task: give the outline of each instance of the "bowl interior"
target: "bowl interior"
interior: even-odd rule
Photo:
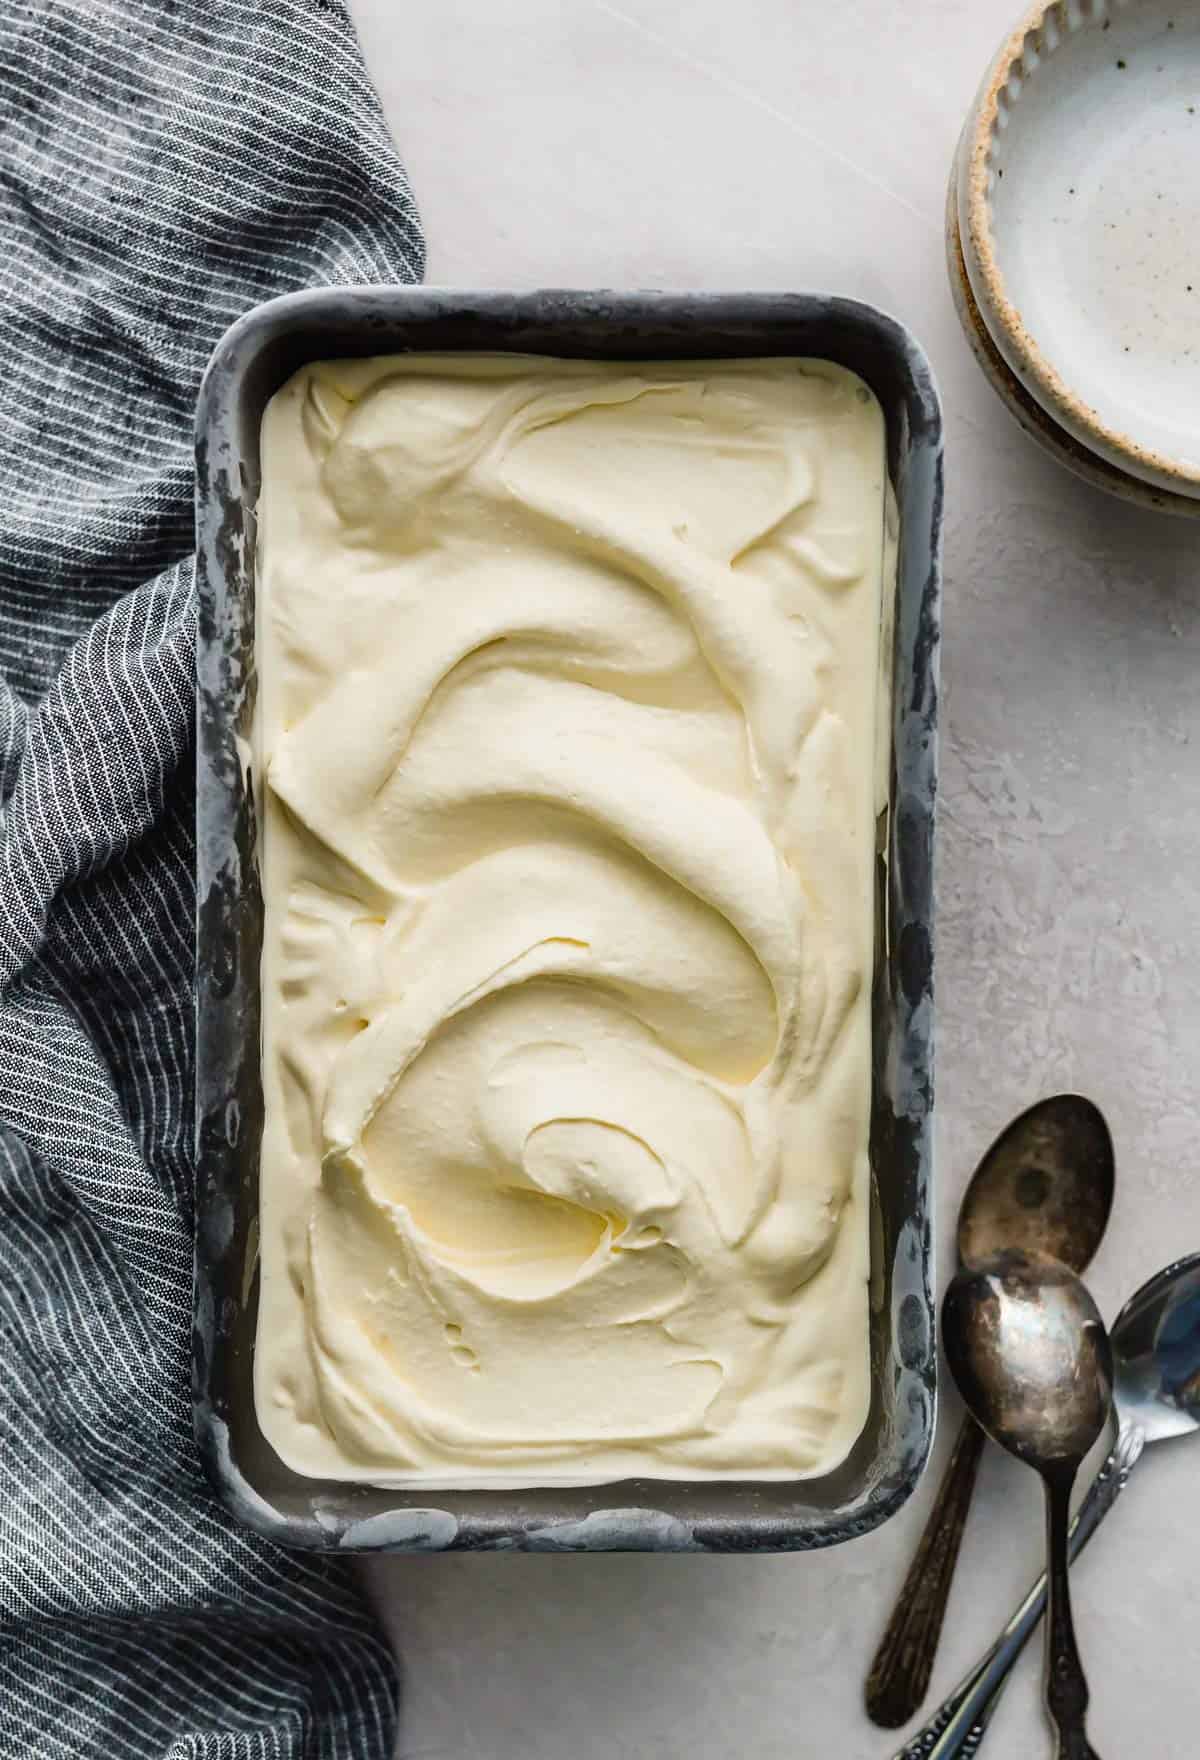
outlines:
[[[969,346],[986,379],[1018,425],[1050,457],[1085,483],[1137,506],[1192,519],[1200,519],[1200,498],[1172,491],[1137,476],[1083,442],[1034,397],[1000,351],[980,311],[970,279],[960,231],[958,211],[958,167],[956,163],[948,187],[946,227],[947,268],[952,299]]]
[[[1200,46],[1200,9],[1186,0],[1133,0],[1083,13],[1074,3],[1052,8],[1001,91],[989,182],[992,243],[1005,294],[1029,343],[1067,388],[1067,415],[1095,439],[1094,428],[1106,429],[1109,448],[1129,446],[1141,463],[1179,474],[1172,486],[1200,495]]]

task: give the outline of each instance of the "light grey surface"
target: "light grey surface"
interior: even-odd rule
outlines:
[[[950,152],[977,79],[1013,16],[1004,0],[841,0],[691,0],[686,8],[658,0],[353,0],[365,47],[424,211],[431,280],[479,285],[664,285],[838,289],[895,310],[924,340],[940,377],[948,422],[948,506],[939,889],[941,1266],[948,1269],[956,1200],[975,1156],[1006,1118],[1042,1093],[1077,1085],[1105,1106],[1117,1140],[1118,1190],[1112,1225],[1089,1282],[1108,1315],[1160,1263],[1200,1245],[1200,550],[1193,529],[1111,503],[1045,461],[992,397],[957,330],[942,266],[942,211]],[[774,1559],[501,1556],[385,1561],[371,1575],[403,1654],[407,1686],[401,1751],[418,1760],[808,1760],[883,1760],[896,1746],[860,1713],[861,1679],[931,1494],[933,1482],[879,1535],[823,1555]],[[1076,1615],[1093,1685],[1092,1739],[1104,1759],[1194,1760],[1197,1632],[1200,1628],[1200,1443],[1156,1450],[1078,1570]],[[1031,1476],[993,1450],[985,1461],[930,1700],[942,1693],[994,1635],[1041,1559],[1040,1491]],[[1035,1663],[1026,1658],[983,1750],[1005,1760],[1048,1754]],[[947,1397],[940,1444],[948,1447],[957,1406]]]

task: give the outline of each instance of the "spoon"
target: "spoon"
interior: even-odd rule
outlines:
[[[967,1406],[992,1439],[1042,1476],[1046,1495],[1049,1608],[1046,1647],[1045,1702],[1057,1734],[1057,1760],[1098,1760],[1085,1734],[1088,1689],[1075,1638],[1068,1581],[1068,1537],[1071,1490],[1081,1463],[1105,1428],[1113,1399],[1113,1358],[1104,1324],[1089,1293],[1074,1271],[1052,1259],[1009,1250],[957,1274],[943,1303],[943,1340],[948,1362]]]
[[[1066,1093],[1038,1102],[1009,1125],[984,1154],[961,1202],[957,1233],[959,1265],[969,1265],[1005,1247],[1048,1254],[1080,1273],[1088,1266],[1105,1232],[1112,1204],[1115,1176],[1113,1146],[1104,1118],[1090,1100]],[[864,1697],[869,1717],[883,1728],[898,1728],[911,1720],[926,1695],[974,1486],[984,1435],[968,1412],[964,1418],[921,1539],[868,1675]]]
[[[1125,1304],[1110,1333],[1115,1365],[1114,1404],[1118,1426],[1115,1443],[1079,1509],[1071,1533],[1071,1557],[1076,1557],[1114,1505],[1147,1445],[1200,1431],[1200,1253],[1161,1270]],[[1047,1596],[1044,1576],[1030,1591],[993,1646],[939,1708],[928,1724],[900,1752],[894,1760],[966,1760],[977,1753],[1011,1670],[1042,1616]]]

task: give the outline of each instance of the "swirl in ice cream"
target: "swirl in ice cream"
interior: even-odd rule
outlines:
[[[288,1463],[309,1474],[442,1484],[811,1475],[837,1463],[863,1423],[867,1401],[867,1169],[880,632],[888,558],[883,421],[876,401],[853,375],[828,363],[771,360],[637,365],[496,356],[406,357],[305,367],[271,401],[264,424],[256,752],[263,788],[265,931],[261,1301],[255,1391],[264,1431]]]

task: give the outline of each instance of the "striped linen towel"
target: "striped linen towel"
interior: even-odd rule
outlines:
[[[284,1553],[228,1521],[203,1482],[193,1446],[189,1394],[192,1191],[193,740],[192,429],[196,392],[207,356],[229,322],[261,298],[310,284],[419,279],[423,258],[418,219],[341,0],[0,0],[0,1760],[226,1760],[388,1756],[395,1731],[394,1666],[342,1563]]]

